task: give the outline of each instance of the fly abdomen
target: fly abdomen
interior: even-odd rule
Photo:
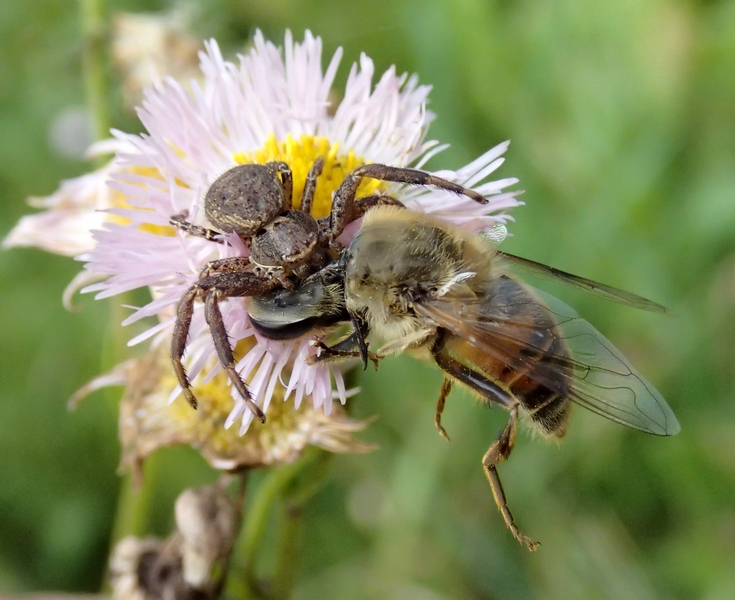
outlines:
[[[514,337],[506,339],[501,336],[494,342],[505,349],[506,360],[500,369],[497,360],[491,367],[498,378],[519,401],[525,411],[543,434],[560,438],[564,435],[570,406],[568,377],[555,363],[570,357],[571,353],[561,336],[554,316],[540,299],[522,283],[502,275],[491,282],[489,289],[492,299],[491,304],[494,315],[499,312],[514,325]]]

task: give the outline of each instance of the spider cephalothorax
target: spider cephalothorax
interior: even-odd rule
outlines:
[[[218,303],[231,297],[261,296],[277,288],[294,289],[305,279],[337,259],[342,248],[337,239],[348,224],[359,218],[372,206],[388,204],[401,205],[391,196],[379,194],[356,198],[357,189],[364,177],[383,181],[419,185],[432,185],[467,196],[480,203],[488,201],[479,193],[422,171],[373,163],[360,166],[348,174],[334,194],[330,215],[317,220],[310,214],[318,179],[325,161],[318,157],[307,175],[299,209],[292,209],[293,176],[290,167],[284,162],[239,165],[228,170],[211,185],[204,198],[204,210],[208,219],[219,231],[195,225],[186,220],[187,212],[171,217],[171,224],[187,233],[220,243],[222,232],[237,234],[249,248],[250,256],[213,260],[204,267],[197,282],[186,291],[178,303],[171,352],[174,369],[186,399],[196,409],[197,403],[182,361],[196,299],[202,299],[205,305],[205,314],[219,359],[233,384],[255,415],[264,422],[265,416],[252,399],[245,383],[235,369],[235,360]]]

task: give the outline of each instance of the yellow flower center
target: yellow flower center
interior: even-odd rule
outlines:
[[[287,135],[285,141],[279,142],[274,134],[270,134],[262,148],[251,152],[236,152],[232,158],[239,164],[263,164],[274,161],[284,162],[291,168],[293,179],[293,208],[300,208],[307,175],[317,157],[324,157],[324,166],[321,174],[318,178],[311,214],[316,218],[326,217],[330,213],[333,194],[343,182],[347,174],[367,162],[350,150],[345,154],[340,152],[339,142],[332,144],[326,137],[317,137],[303,134],[296,140],[291,134]],[[368,196],[386,188],[386,184],[378,180],[366,178],[359,185],[356,196],[361,197]],[[146,223],[140,226],[141,230],[159,235],[172,236],[177,233],[173,227]],[[155,168],[134,166],[129,169],[131,173],[149,176],[164,181],[159,171]],[[115,192],[113,202],[115,206],[129,207],[122,192]],[[113,220],[124,223],[126,219],[119,217]],[[184,185],[181,181],[176,181],[180,185]]]
[[[277,141],[275,135],[270,134],[262,149],[247,153],[239,152],[232,155],[237,164],[263,164],[273,161],[285,162],[291,168],[293,176],[293,207],[299,209],[307,175],[317,157],[323,157],[325,162],[322,174],[318,177],[312,211],[312,215],[316,218],[327,216],[331,208],[332,196],[348,173],[367,162],[350,150],[345,154],[340,154],[340,143],[331,143],[326,137],[318,137],[302,134],[296,141],[290,133],[283,142]],[[357,197],[367,196],[375,193],[385,185],[378,180],[364,179],[357,190]]]
[[[222,454],[230,453],[241,446],[243,442],[237,427],[226,430],[224,424],[234,404],[226,373],[220,371],[205,383],[198,376],[192,383],[192,389],[199,402],[199,410],[194,412],[186,402],[178,401],[169,406],[169,413],[179,429],[186,429],[196,433],[197,439],[206,439],[213,449]],[[246,435],[247,440],[257,440],[261,444],[268,445],[271,436],[280,435],[282,431],[294,428],[299,417],[298,411],[284,402],[284,387],[279,384],[274,387],[271,405],[268,409],[268,420],[266,425],[250,429]],[[234,349],[235,356],[239,358],[252,349],[254,342],[252,337],[239,341]],[[169,368],[162,380],[164,389],[173,389],[177,382]],[[252,381],[252,373],[247,382]]]
[[[319,446],[334,452],[364,452],[372,448],[356,441],[350,434],[367,425],[347,419],[341,406],[337,405],[333,414],[329,417],[306,400],[297,410],[291,402],[284,402],[284,387],[276,384],[265,424],[255,423],[244,436],[239,436],[239,427],[224,428],[227,417],[234,405],[225,373],[220,371],[207,383],[195,382],[194,390],[199,402],[199,410],[195,411],[181,398],[169,405],[164,401],[177,382],[171,370],[170,360],[164,348],[160,348],[124,370],[128,382],[120,407],[120,436],[123,447],[122,468],[133,471],[139,481],[142,461],[157,448],[187,443],[197,449],[217,469],[229,470],[240,467],[272,466],[295,461],[309,444]]]
[[[316,411],[309,402],[304,402],[298,410],[290,402],[284,402],[284,387],[279,384],[275,386],[271,402],[267,412],[267,422],[250,428],[244,436],[240,436],[238,424],[226,430],[224,425],[234,403],[226,374],[220,371],[208,383],[202,383],[199,377],[193,384],[193,390],[199,402],[199,409],[195,411],[181,398],[164,409],[173,430],[185,436],[195,446],[205,447],[219,457],[245,457],[247,452],[253,457],[259,457],[263,464],[269,464],[274,460],[280,463],[279,455],[287,456],[293,444],[301,445],[299,439],[294,440],[292,433],[298,433],[301,424],[307,425],[317,417],[312,416]],[[176,386],[175,378],[167,374],[161,378],[162,388],[167,390]]]
[[[154,224],[146,223],[139,227],[140,230],[154,234],[172,237],[176,235],[176,231],[174,227]],[[152,178],[159,179],[163,182],[164,180],[157,168],[151,167],[134,166],[129,170],[133,173],[139,175],[144,175]],[[125,207],[130,207],[125,201],[124,196],[121,200],[121,205]],[[180,185],[184,185],[182,183],[177,181]]]

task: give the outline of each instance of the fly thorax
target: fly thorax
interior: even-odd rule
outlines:
[[[414,306],[420,304],[458,270],[464,258],[462,240],[456,240],[446,231],[430,222],[404,218],[411,213],[396,213],[397,220],[390,219],[369,221],[357,235],[343,257],[345,269],[345,294],[348,311],[366,315],[373,329],[382,331],[381,337],[392,338],[414,332],[425,326],[414,310]]]

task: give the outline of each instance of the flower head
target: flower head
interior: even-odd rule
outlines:
[[[180,233],[169,225],[171,216],[187,211],[193,223],[208,226],[200,204],[212,181],[235,165],[285,161],[293,172],[294,199],[300,198],[307,172],[318,156],[325,160],[312,211],[316,217],[328,215],[332,195],[348,172],[367,162],[419,167],[444,146],[424,139],[432,116],[425,108],[429,87],[390,68],[373,87],[374,64],[364,55],[351,67],[342,102],[333,107],[331,87],[342,55],[339,49],[323,72],[320,40],[307,32],[303,44],[295,43],[288,31],[282,51],[257,32],[250,52],[234,63],[224,60],[215,41],[209,42],[201,55],[202,83],[191,83],[191,93],[171,78],[147,91],[139,116],[148,133],[141,135],[114,134],[130,150],[118,153],[110,186],[124,196],[125,206],[108,209],[117,219],[95,233],[96,247],[84,256],[89,271],[108,278],[87,288],[102,298],[146,286],[153,290],[153,301],[135,310],[126,323],[153,316],[160,322],[130,343],[155,336],[157,343],[170,339],[175,305],[211,260],[248,255],[248,249],[236,235],[225,235],[225,245]],[[297,408],[305,395],[328,415],[335,397],[344,403],[347,396],[341,371],[333,366],[307,366],[306,360],[318,352],[308,337],[283,343],[261,337],[250,325],[245,298],[231,298],[221,305],[226,330],[239,351],[237,369],[248,383],[256,403],[266,412],[277,386],[282,380],[287,398],[293,394]],[[412,188],[370,180],[363,181],[358,196],[385,191],[412,209],[435,214],[478,230],[506,220],[505,210],[518,204],[515,193],[502,191],[517,180],[484,181],[502,162],[507,143],[497,146],[459,171],[441,171],[437,175],[474,189],[490,200],[485,206],[443,190]],[[194,309],[187,354],[189,376],[205,375],[200,384],[215,381],[219,369],[201,305]],[[226,425],[241,419],[240,434],[246,432],[253,416],[235,391],[236,402]],[[340,238],[346,245],[354,233],[356,222]]]
[[[139,104],[145,87],[165,74],[180,81],[198,78],[200,74],[197,57],[202,42],[190,32],[189,23],[190,19],[184,11],[175,9],[169,12],[153,13],[136,13],[116,12],[112,19],[110,52],[112,61],[121,79],[121,89],[125,106],[131,110]]]
[[[225,383],[225,376],[221,371],[207,382],[197,381],[194,386],[202,410],[194,411],[184,403],[167,404],[166,400],[176,383],[166,351],[161,347],[143,358],[118,365],[113,371],[97,378],[78,391],[70,401],[72,407],[88,394],[100,388],[115,385],[126,386],[120,405],[119,434],[122,447],[120,471],[132,473],[137,484],[142,482],[142,466],[146,458],[158,448],[179,445],[192,445],[216,470],[233,471],[249,468],[272,467],[292,462],[299,458],[308,446],[315,446],[336,453],[365,453],[375,448],[356,439],[351,435],[366,428],[369,422],[350,419],[339,405],[328,415],[306,402],[299,407],[283,402],[284,388],[278,383],[271,394],[279,401],[272,406],[265,424],[257,428],[252,428],[242,437],[234,430],[223,427],[235,403]]]
[[[227,494],[225,479],[216,484],[204,487],[186,489],[177,499],[175,505],[176,530],[165,540],[149,537],[142,539],[129,535],[117,543],[110,557],[109,572],[113,598],[123,600],[144,600],[152,598],[219,598],[224,579],[227,575],[229,559],[241,524],[240,512],[237,505]]]
[[[3,247],[37,247],[52,253],[70,256],[75,256],[92,249],[94,245],[92,230],[100,228],[106,219],[104,213],[96,211],[106,209],[112,206],[111,198],[112,194],[107,185],[111,165],[107,165],[101,169],[77,178],[64,181],[56,192],[46,197],[32,197],[27,200],[31,207],[47,209],[39,214],[23,216],[3,241]]]

